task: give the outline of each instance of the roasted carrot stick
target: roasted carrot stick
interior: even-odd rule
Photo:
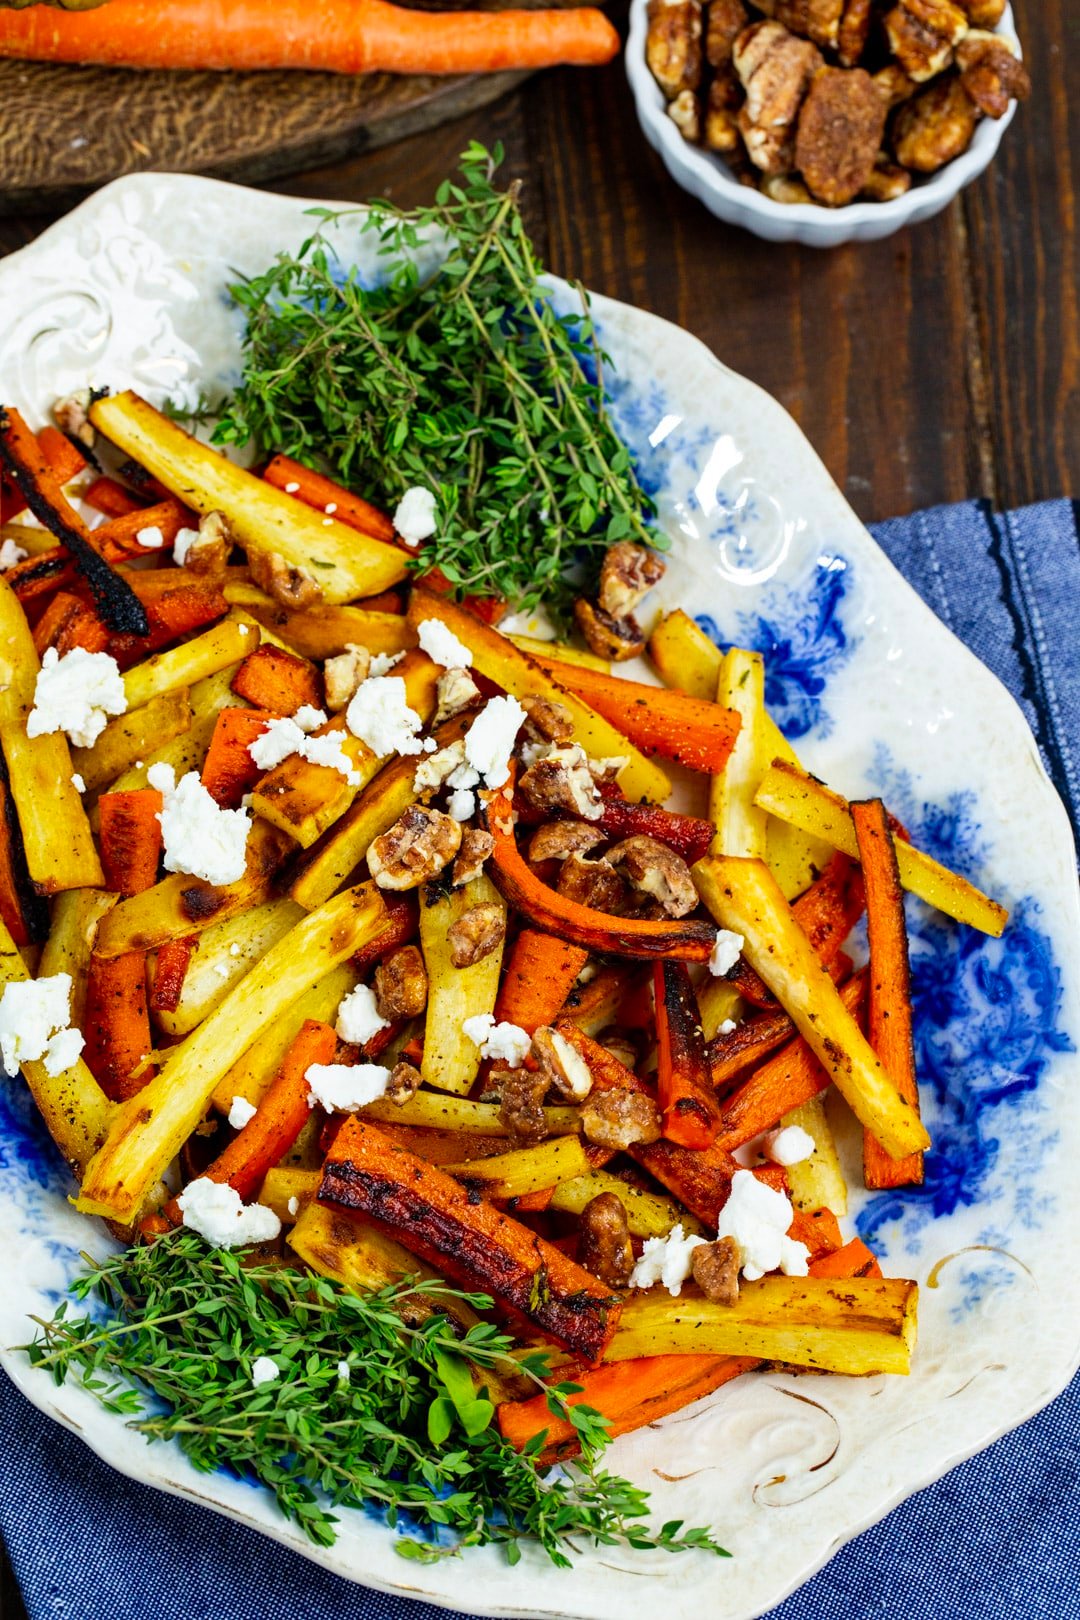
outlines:
[[[615,726],[647,755],[659,755],[696,770],[718,774],[724,768],[739,731],[739,716],[717,704],[691,697],[677,689],[650,686],[582,666],[571,665],[533,654],[536,663]]]
[[[256,708],[282,715],[293,715],[303,704],[318,708],[322,701],[319,677],[315,666],[306,659],[270,644],[264,644],[244,659],[231,682],[232,690]]]
[[[720,1129],[721,1113],[712,1087],[696,996],[685,964],[659,961],[654,966],[654,1000],[656,1020],[658,1069],[658,1100],[663,1113],[664,1137],[686,1148],[705,1149],[714,1141]]]
[[[414,895],[386,891],[382,894],[387,917],[382,930],[351,958],[353,966],[363,976],[386,955],[414,937],[418,928],[417,902]]]
[[[249,749],[275,716],[262,710],[234,707],[228,707],[218,714],[201,771],[201,781],[220,806],[235,809],[263,772],[252,759]]]
[[[816,1277],[831,1277],[844,1278],[862,1276],[880,1277],[882,1273],[878,1260],[862,1240],[855,1238],[843,1246],[812,1260],[809,1267],[810,1274]]]
[[[846,856],[838,852],[814,883],[792,903],[792,909],[797,920],[824,964],[831,969],[840,956],[843,943],[865,908],[865,894],[860,869]],[[737,968],[730,976],[744,998],[756,1006],[772,1008],[777,1004],[757,974],[741,959]]]
[[[120,1102],[136,1094],[155,1072],[148,1064],[140,1074],[135,1074],[152,1047],[147,1001],[145,952],[135,951],[112,958],[92,956],[88,972],[84,1019],[85,1061],[109,1098]]]
[[[194,938],[167,941],[159,947],[156,954],[156,963],[149,1001],[150,1011],[155,1012],[174,1012],[178,1007],[186,974],[194,948]]]
[[[307,1019],[291,1044],[281,1066],[253,1117],[205,1173],[210,1179],[230,1184],[245,1202],[251,1200],[267,1173],[290,1149],[310,1115],[309,1090],[305,1075],[311,1065],[332,1063],[337,1046],[337,1036],[329,1024]]]
[[[109,517],[121,517],[137,512],[147,504],[113,478],[106,476],[98,476],[83,491],[82,499],[88,504]]]
[[[140,633],[110,633],[108,651],[123,669],[195,629],[200,628],[224,616],[229,607],[219,588],[214,584],[194,582],[180,570],[171,569],[149,574],[131,573],[130,585],[146,617],[146,629]]]
[[[331,513],[341,522],[383,542],[392,543],[395,538],[394,525],[387,515],[361,497],[285,455],[279,454],[273,457],[264,470],[262,478],[313,508]]]
[[[672,848],[691,864],[708,852],[715,830],[711,822],[704,819],[669,811],[654,805],[632,803],[624,798],[613,783],[603,783],[600,788],[604,803],[597,826],[615,840],[637,835],[650,836]]]
[[[369,72],[455,74],[544,67],[562,63],[588,65],[608,62],[618,51],[618,34],[601,13],[595,10],[414,13],[379,0],[321,0],[316,8],[307,0],[175,0],[163,9],[157,0],[111,0],[107,9],[73,13],[35,7],[0,17],[0,57],[147,68],[243,70],[297,68],[352,74]]]
[[[734,1080],[746,1070],[794,1038],[797,1033],[793,1021],[781,1008],[759,1011],[726,1033],[718,1033],[706,1045],[713,1087],[722,1093],[729,1091]]]
[[[82,454],[70,440],[54,426],[48,424],[35,435],[44,463],[58,486],[62,486],[86,469],[87,463]],[[5,522],[26,509],[26,500],[17,488],[4,479],[0,491],[0,507]]]
[[[154,788],[102,794],[99,801],[101,858],[107,887],[124,896],[131,896],[142,892],[156,883],[162,844],[162,833],[159,818],[163,805],[162,794]]]
[[[567,996],[588,958],[588,950],[532,928],[521,929],[512,947],[496,1002],[495,1013],[496,1020],[512,1023],[532,1034],[541,1026],[550,1024],[563,1006]]]
[[[33,632],[35,648],[40,658],[48,647],[55,647],[60,657],[77,646],[87,651],[104,651],[108,645],[109,633],[95,610],[89,603],[68,592],[58,591],[35,626]]]
[[[903,896],[893,840],[884,806],[879,799],[850,804],[866,891],[868,937],[870,953],[868,1012],[868,1040],[899,1092],[918,1112],[919,1102],[913,1042],[909,955]],[[880,1189],[922,1183],[924,1174],[923,1154],[919,1151],[898,1159],[889,1156],[869,1133],[864,1132],[864,1177],[867,1188]]]

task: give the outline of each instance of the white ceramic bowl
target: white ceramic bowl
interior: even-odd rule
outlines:
[[[629,36],[624,59],[642,130],[675,181],[698,199],[716,216],[771,241],[796,241],[812,247],[829,248],[851,241],[873,241],[935,216],[988,167],[1017,108],[1014,100],[1001,120],[981,119],[969,150],[935,174],[917,179],[906,195],[885,203],[859,202],[835,209],[813,204],[781,204],[738,182],[722,158],[686,141],[666,111],[666,101],[645,60],[648,0],[631,0]],[[1007,6],[997,32],[1015,37],[1011,7]]]

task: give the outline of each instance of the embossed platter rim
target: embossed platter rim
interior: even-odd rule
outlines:
[[[735,1556],[727,1562],[590,1552],[567,1579],[532,1555],[509,1571],[493,1550],[425,1569],[399,1561],[386,1528],[361,1514],[346,1514],[334,1549],[311,1549],[259,1489],[221,1475],[199,1477],[174,1450],[149,1447],[74,1388],[57,1389],[10,1348],[24,1337],[27,1310],[46,1311],[93,1231],[66,1206],[61,1183],[20,1111],[21,1092],[0,1091],[0,1190],[14,1230],[1,1265],[0,1360],[27,1396],[127,1474],[217,1508],[351,1579],[477,1613],[559,1615],[619,1620],[647,1576],[663,1574],[665,1600],[677,1620],[749,1620],[778,1602],[847,1540],[905,1497],[1043,1406],[1066,1382],[1077,1361],[1080,1282],[1071,1275],[1061,1214],[1073,1196],[1068,1167],[1080,1151],[1078,905],[1071,833],[1017,705],[914,595],[862,528],[790,419],[775,402],[727,370],[690,336],[648,314],[597,298],[602,340],[616,362],[613,408],[638,454],[674,543],[663,606],[688,603],[723,635],[767,646],[772,702],[812,768],[851,792],[882,785],[905,820],[1017,905],[1017,929],[999,946],[953,935],[926,916],[915,917],[922,1043],[931,1078],[926,1101],[942,1142],[932,1196],[949,1212],[930,1220],[926,1201],[858,1205],[854,1220],[885,1249],[886,1269],[918,1276],[925,1285],[921,1347],[912,1379],[853,1381],[768,1374],[740,1380],[701,1406],[615,1444],[611,1465],[652,1486],[659,1516],[715,1521]],[[227,379],[236,362],[234,318],[220,292],[230,265],[252,270],[309,229],[304,203],[184,177],[137,176],[111,185],[0,268],[0,393],[39,417],[54,395],[87,376],[160,395]]]

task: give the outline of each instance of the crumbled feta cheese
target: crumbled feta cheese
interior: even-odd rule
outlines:
[[[374,991],[366,985],[359,984],[339,1003],[335,1028],[338,1035],[343,1041],[364,1047],[379,1031],[389,1027],[389,1022],[380,1015],[377,1009]]]
[[[765,1137],[764,1148],[766,1156],[774,1162],[785,1167],[803,1162],[813,1154],[816,1145],[813,1136],[801,1127],[794,1125],[781,1128],[771,1132]]]
[[[415,486],[405,491],[395,510],[393,518],[394,528],[408,546],[415,547],[436,532],[436,499],[433,492],[421,486]]]
[[[635,1288],[650,1288],[660,1281],[672,1296],[678,1296],[691,1271],[692,1250],[706,1240],[694,1234],[685,1234],[681,1223],[674,1226],[666,1237],[655,1237],[647,1239],[631,1274],[630,1285]]]
[[[340,1382],[349,1383],[351,1378],[351,1369],[348,1361],[339,1361],[337,1364],[337,1377]]]
[[[165,870],[194,876],[216,885],[235,882],[244,874],[246,860],[246,845],[252,819],[245,809],[222,809],[202,784],[196,771],[187,772],[176,784],[175,771],[169,764],[159,763],[149,767],[148,784],[162,792],[164,803],[158,817],[162,830]]]
[[[0,1001],[0,1061],[8,1077],[17,1076],[22,1062],[40,1060],[45,1056],[54,1032],[66,1030],[70,1020],[71,976],[65,972],[36,980],[11,980],[4,988]]]
[[[162,529],[156,525],[150,525],[137,531],[135,537],[138,544],[147,549],[157,550],[164,547],[164,535]]]
[[[26,550],[18,545],[13,539],[5,538],[0,545],[0,571],[5,572],[26,558],[28,554]]]
[[[322,525],[328,527],[333,526],[333,518],[329,517],[324,517],[322,520]]]
[[[792,1203],[785,1194],[769,1186],[748,1170],[738,1170],[734,1174],[728,1199],[720,1213],[716,1236],[733,1238],[739,1251],[740,1264],[744,1277],[752,1281],[778,1269],[787,1275],[807,1276],[809,1253],[806,1247],[786,1236],[793,1217]]]
[[[228,1123],[234,1130],[242,1130],[255,1116],[258,1109],[242,1095],[235,1095],[232,1100],[228,1116]]]
[[[324,508],[325,513],[330,516],[336,513],[337,509],[337,502],[329,502]]]
[[[305,1074],[310,1089],[309,1102],[311,1106],[319,1105],[329,1112],[354,1112],[384,1095],[391,1071],[382,1065],[370,1064],[347,1065],[341,1064],[310,1065]]]
[[[251,1379],[252,1385],[257,1388],[278,1380],[280,1376],[280,1368],[274,1360],[265,1356],[260,1356],[253,1362]]]
[[[710,973],[717,977],[724,977],[736,966],[746,941],[742,935],[726,929],[720,929],[717,933],[708,964]]]
[[[230,977],[230,969],[227,963],[220,962],[212,964],[214,972],[220,977],[224,979]]]
[[[737,1027],[737,1021],[731,1018],[722,1021],[716,1032],[718,1035],[725,1036],[732,1033]]]
[[[383,677],[405,657],[404,651],[393,654],[385,653],[376,653],[371,658],[368,672],[370,677]]]
[[[198,530],[188,527],[181,527],[177,533],[173,545],[173,560],[179,566],[184,566],[191,549],[198,539]]]
[[[240,944],[234,941],[229,945],[229,954],[233,957],[239,957],[242,952],[242,948]]]
[[[77,793],[81,794],[85,793],[86,789],[84,778],[78,773],[72,773],[70,780]]]
[[[299,752],[311,763],[333,769],[345,776],[351,785],[359,786],[362,780],[361,775],[354,767],[353,762],[344,751],[341,730],[336,730],[307,738]]]
[[[54,1078],[73,1066],[81,1055],[85,1042],[82,1032],[76,1028],[67,1028],[58,1031],[51,1036],[46,1046],[43,1062],[47,1074]]]
[[[510,760],[517,734],[527,717],[526,712],[514,697],[497,696],[490,699],[475,720],[465,738],[465,759],[480,774],[489,790],[501,787],[508,779]]]
[[[236,1247],[272,1240],[279,1235],[281,1222],[273,1211],[259,1204],[244,1205],[237,1191],[227,1183],[219,1183],[201,1176],[187,1185],[177,1200],[185,1226],[197,1232],[214,1248]]]
[[[286,493],[294,494],[300,490],[300,483],[297,481],[290,481],[283,486]]]
[[[462,1031],[481,1049],[481,1056],[501,1062],[512,1068],[520,1067],[531,1048],[531,1036],[520,1027],[508,1022],[496,1022],[492,1013],[476,1014],[462,1022]]]
[[[371,676],[360,685],[346,709],[346,723],[352,734],[360,739],[378,757],[419,754],[423,751],[418,736],[423,724],[421,717],[408,705],[404,678],[393,676]]]
[[[327,714],[323,710],[310,705],[300,705],[292,717],[299,728],[306,733],[311,733],[327,723]]]
[[[472,664],[471,652],[452,631],[438,619],[427,619],[418,623],[417,630],[420,648],[436,663],[447,669],[456,668],[468,669]]]
[[[303,707],[295,718],[283,717],[268,721],[260,734],[248,747],[249,755],[260,770],[271,770],[291,755],[298,755],[309,762],[333,768],[346,776],[353,785],[359,785],[360,777],[343,748],[340,731],[333,731],[317,736],[308,736],[297,718],[302,715],[307,721],[318,715],[317,724],[325,724],[326,716],[320,711]]]
[[[107,716],[124,714],[127,707],[126,693],[116,660],[109,654],[76,648],[60,657],[52,647],[46,649],[36,681],[33,707],[27,721],[27,736],[31,738],[59,731],[66,732],[71,742],[80,747],[92,747],[106,726]]]
[[[447,813],[455,822],[464,823],[472,819],[476,812],[476,795],[466,788],[458,788],[451,794],[447,804]]]
[[[287,1207],[289,1214],[295,1217],[299,1212],[300,1205],[299,1199],[296,1195],[292,1195],[288,1200]]]

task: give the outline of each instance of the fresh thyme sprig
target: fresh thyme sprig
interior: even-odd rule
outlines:
[[[387,275],[372,288],[336,259],[328,228],[339,215],[318,209],[323,224],[295,256],[283,254],[267,272],[230,288],[246,317],[243,379],[215,434],[220,443],[256,443],[330,471],[359,491],[392,507],[406,488],[420,484],[437,491],[439,528],[424,553],[423,566],[438,565],[460,592],[503,595],[524,608],[543,602],[559,614],[572,594],[563,572],[575,564],[588,582],[606,546],[623,538],[663,545],[651,523],[653,508],[606,410],[601,353],[583,289],[579,315],[558,317],[540,282],[542,272],[520,216],[517,184],[501,193],[491,178],[503,155],[473,144],[461,158],[462,184],[443,183],[432,206],[409,214],[377,202],[362,228],[378,234]],[[430,258],[433,243],[445,246],[445,257],[431,271],[421,271],[411,254]]]
[[[513,1340],[485,1320],[465,1328],[451,1313],[458,1305],[484,1311],[492,1302],[439,1282],[405,1282],[358,1295],[314,1274],[209,1248],[192,1233],[181,1231],[89,1266],[71,1290],[80,1303],[95,1294],[105,1308],[100,1314],[73,1316],[64,1302],[25,1351],[60,1384],[73,1373],[101,1404],[151,1440],[175,1439],[199,1470],[227,1469],[261,1481],[274,1492],[281,1510],[321,1546],[335,1540],[335,1506],[381,1505],[390,1524],[427,1530],[429,1539],[400,1535],[394,1547],[403,1555],[429,1562],[469,1546],[498,1542],[516,1563],[522,1542],[535,1541],[561,1567],[581,1542],[723,1553],[708,1531],[670,1522],[656,1532],[647,1528],[648,1494],[597,1466],[608,1437],[606,1420],[592,1408],[567,1401],[581,1387],[567,1381],[547,1387],[547,1355],[514,1353]],[[549,1410],[573,1423],[581,1444],[580,1462],[552,1474],[536,1467],[542,1435],[521,1455],[499,1437],[483,1377],[509,1372],[548,1388]],[[277,1381],[254,1386],[251,1367],[259,1356],[271,1357],[281,1370]],[[145,1389],[165,1405],[146,1407]]]

